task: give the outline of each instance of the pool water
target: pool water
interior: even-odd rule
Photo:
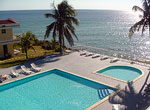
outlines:
[[[87,80],[67,73],[56,69],[40,74],[24,79],[7,84],[0,87],[0,109],[3,110],[83,110],[91,106],[101,100],[98,95],[97,90],[97,89],[102,88],[109,88],[109,92],[111,93],[115,91],[115,90],[107,86]]]
[[[115,78],[125,81],[132,81],[136,78],[139,77],[142,73],[140,70],[132,67],[124,66],[112,66],[108,67],[99,71],[95,72],[101,74]]]

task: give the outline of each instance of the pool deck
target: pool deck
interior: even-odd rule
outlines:
[[[149,69],[148,65],[145,65],[141,63],[140,65],[135,63],[136,64],[132,64],[128,61],[121,59],[119,61],[112,63],[110,63],[110,60],[112,59],[108,59],[101,61],[99,57],[97,58],[93,58],[90,56],[88,57],[82,56],[81,57],[79,52],[72,52],[74,53],[67,54],[63,56],[50,57],[40,60],[34,61],[35,65],[36,64],[43,69],[42,70],[41,72],[53,68],[59,68],[66,71],[77,74],[81,76],[89,78],[96,81],[101,82],[114,87],[120,85],[121,88],[125,88],[123,87],[127,85],[127,83],[122,81],[116,80],[112,78],[107,77],[95,74],[93,72],[102,68],[104,68],[110,66],[115,66],[119,65],[124,66],[131,66],[139,69],[143,71],[144,72],[143,76],[134,82],[134,86],[137,91],[141,88],[149,71],[148,69]],[[107,100],[102,103],[94,108],[92,109],[95,110],[110,110],[112,109],[112,105],[110,104],[108,100]],[[10,72],[12,68],[16,68],[17,71],[21,71],[20,66],[22,65],[20,65],[12,67],[3,69],[0,70],[0,74],[10,74]],[[15,78],[10,78],[5,81],[4,82],[4,83],[7,82],[14,80],[25,77],[27,75],[20,74],[19,77]],[[29,62],[25,64],[23,64],[27,67],[31,68],[30,65],[33,62]],[[147,81],[150,82],[150,80]],[[35,74],[37,73],[32,73]],[[2,82],[1,84],[3,84]]]

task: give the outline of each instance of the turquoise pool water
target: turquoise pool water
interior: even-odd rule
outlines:
[[[107,76],[108,76],[122,80],[127,81],[132,81],[133,80],[142,74],[142,72],[138,69],[132,67],[124,66],[112,66],[108,67],[99,71],[96,72]]]
[[[0,87],[0,109],[3,110],[83,110],[91,106],[97,102],[101,100],[97,91],[100,88],[109,88],[110,93],[114,92],[114,90],[107,86],[90,81],[73,75],[67,73],[56,69],[37,75],[8,84],[4,85]]]

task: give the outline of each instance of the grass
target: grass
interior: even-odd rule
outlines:
[[[54,52],[54,50],[45,50],[40,47],[42,46],[34,46],[34,47],[36,51],[35,53],[33,50],[29,50],[28,52],[28,56],[29,58],[30,59],[26,60],[25,53],[21,54],[22,55],[13,56],[12,58],[0,61],[0,68],[5,68],[17,65],[22,64],[29,61],[33,60],[42,59],[43,57],[44,56],[54,54],[59,54],[59,52]]]

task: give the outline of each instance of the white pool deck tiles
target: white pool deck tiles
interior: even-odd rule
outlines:
[[[129,64],[131,63],[123,60],[116,61],[118,62],[110,63],[110,60],[112,59],[108,59],[101,61],[99,57],[97,58],[93,58],[90,56],[88,57],[82,56],[81,57],[79,52],[74,52],[67,55],[54,57],[50,57],[40,60],[35,61],[33,62],[42,68],[42,71],[40,72],[48,70],[52,68],[59,68],[66,71],[80,75],[84,77],[86,77],[96,81],[101,82],[108,85],[115,86],[113,87],[120,85],[121,89],[122,88],[128,84],[125,82],[124,82],[103,76],[93,74],[94,71],[99,70],[102,68],[104,68],[110,66],[116,66],[120,65],[125,66],[131,66],[140,69],[144,72],[143,76],[134,82],[134,87],[136,88],[137,92],[141,87],[142,86],[149,71],[149,67],[142,64],[141,65],[134,63],[136,64]],[[93,110],[110,110],[112,109],[112,105],[110,104],[108,100],[107,100],[102,103],[96,106]],[[22,65],[18,65],[13,67],[2,69],[0,70],[0,74],[10,74],[10,72],[12,68],[16,68],[19,72],[21,70],[20,67]],[[30,65],[32,62],[27,62],[29,63],[25,63],[24,65],[30,68],[31,68]],[[17,79],[16,78],[11,78],[5,81],[4,82],[4,83],[9,81]],[[26,76],[24,75],[20,75],[18,78],[19,78]],[[150,79],[147,81],[150,82]],[[33,74],[35,74],[34,72]]]

